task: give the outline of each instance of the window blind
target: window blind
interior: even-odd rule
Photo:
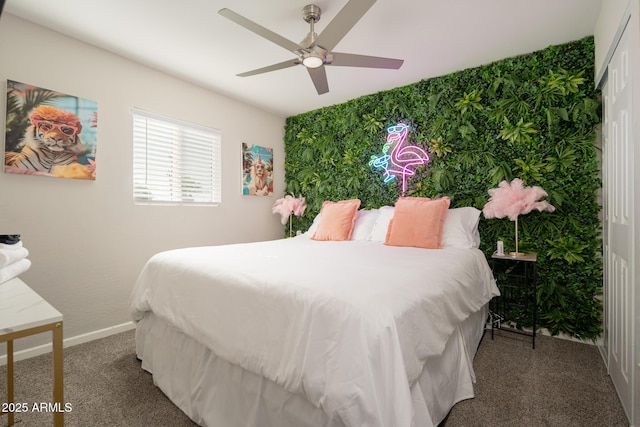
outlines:
[[[132,111],[133,121],[133,192],[134,202],[141,204],[205,205],[218,205],[221,201],[221,136],[218,130],[135,109]]]

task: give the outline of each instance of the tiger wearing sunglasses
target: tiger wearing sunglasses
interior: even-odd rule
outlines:
[[[82,129],[80,121],[76,115],[61,109],[48,105],[41,105],[34,109],[29,116],[30,126],[26,129],[23,141],[24,146],[20,152],[5,152],[5,165],[13,168],[38,172],[51,173],[54,166],[74,164],[78,161],[77,154],[83,147],[79,135]]]

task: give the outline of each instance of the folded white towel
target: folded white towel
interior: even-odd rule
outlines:
[[[9,265],[27,257],[29,255],[29,251],[25,247],[20,247],[20,248],[8,250],[0,248],[0,268]]]
[[[10,244],[0,243],[0,249],[4,249],[13,250],[23,247],[23,245],[22,241],[18,241],[18,242],[14,244]]]
[[[13,278],[18,276],[23,273],[29,269],[31,265],[31,261],[25,258],[21,260],[7,266],[0,268],[0,283],[3,283]]]

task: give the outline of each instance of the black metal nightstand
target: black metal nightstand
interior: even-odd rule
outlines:
[[[492,272],[502,296],[493,299],[491,303],[491,318],[492,338],[495,329],[531,336],[532,340],[532,348],[535,349],[537,314],[537,305],[536,266],[537,258],[536,254],[524,254],[517,257],[508,254],[500,255],[493,253],[492,258]],[[512,320],[525,317],[531,318],[532,326],[532,333],[504,325]]]

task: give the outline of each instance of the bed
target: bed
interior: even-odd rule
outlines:
[[[498,292],[484,254],[478,248],[477,226],[479,211],[472,208],[448,209],[438,250],[384,244],[394,213],[394,207],[357,211],[348,240],[316,240],[325,206],[308,232],[294,238],[242,244],[177,249],[156,254],[145,265],[131,293],[130,308],[136,327],[136,352],[144,369],[152,373],[156,385],[197,424],[209,426],[433,426],[441,422],[456,402],[473,397],[474,376],[472,362],[485,327],[488,303]]]

